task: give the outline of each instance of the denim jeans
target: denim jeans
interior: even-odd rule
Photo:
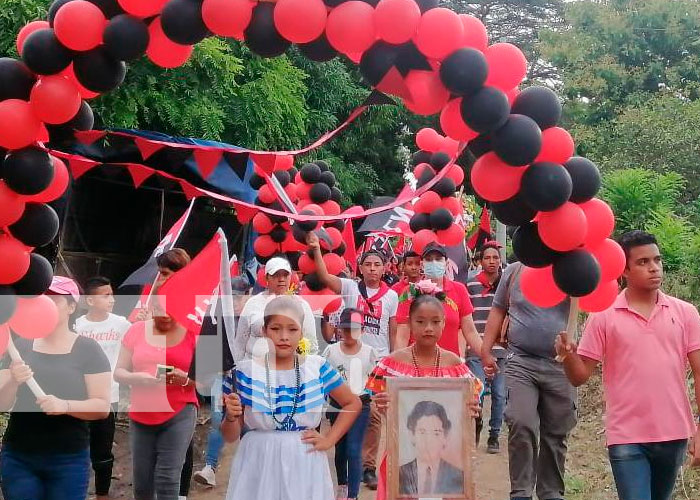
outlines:
[[[84,500],[87,494],[90,477],[90,453],[88,448],[79,453],[59,454],[43,454],[23,453],[12,450],[10,446],[4,446],[0,456],[0,468],[2,480],[2,492],[5,500]]]
[[[370,403],[368,401],[363,403],[361,412],[347,433],[335,446],[335,463],[338,485],[348,485],[348,498],[354,499],[358,497],[363,471],[362,450],[365,433],[369,422],[370,410]],[[334,423],[338,414],[335,408],[331,408],[329,415],[330,423]]]
[[[619,500],[670,500],[672,495],[678,473],[685,456],[687,445],[687,440],[677,440],[668,442],[635,444],[613,445],[608,448],[609,456],[618,493]]]
[[[213,381],[211,391],[211,412],[210,429],[208,435],[207,447],[205,457],[205,463],[213,468],[217,467],[220,455],[224,442],[220,429],[223,418],[222,397],[222,376],[216,376]]]
[[[506,392],[505,375],[506,357],[497,358],[497,363],[499,371],[493,379],[487,380],[483,369],[481,359],[478,357],[471,356],[467,358],[467,364],[471,372],[483,382],[486,388],[487,383],[490,387],[491,399],[491,415],[489,423],[490,429],[490,435],[498,437],[501,431],[506,401]],[[481,405],[483,406],[484,399],[482,395]]]

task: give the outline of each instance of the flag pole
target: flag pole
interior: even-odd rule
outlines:
[[[28,387],[34,395],[38,398],[46,396],[46,394],[41,388],[36,381],[34,376],[25,382]],[[7,349],[8,352],[12,361],[23,361],[20,354],[16,348],[13,341],[11,333],[10,333]]]
[[[228,243],[224,231],[220,228],[216,231],[220,236],[219,243],[221,250],[219,295],[221,300],[223,320],[227,335],[235,335],[234,308],[232,294],[232,286],[230,272]]]

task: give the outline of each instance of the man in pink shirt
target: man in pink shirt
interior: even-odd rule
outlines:
[[[606,405],[606,428],[609,456],[620,500],[670,500],[678,473],[690,440],[691,465],[700,466],[700,436],[687,394],[686,371],[689,362],[695,379],[695,397],[700,404],[700,316],[693,305],[660,292],[663,275],[663,265],[655,236],[641,231],[632,231],[622,236],[620,242],[628,259],[624,275],[627,286],[609,310],[591,316],[578,348],[564,332],[556,340],[556,351],[563,362],[567,376],[573,385],[580,386],[590,378],[598,363],[602,363]]]

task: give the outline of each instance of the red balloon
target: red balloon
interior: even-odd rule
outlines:
[[[447,104],[450,97],[450,93],[443,85],[438,73],[433,71],[412,70],[405,79],[405,84],[413,98],[409,99],[403,99],[407,108],[416,114],[427,116],[433,115],[440,112]]]
[[[265,183],[258,191],[258,197],[260,201],[266,204],[270,204],[277,200],[277,197],[274,191]]]
[[[481,51],[485,51],[488,45],[488,34],[486,28],[482,22],[477,18],[467,14],[461,14],[459,16],[463,26],[464,35],[462,45],[466,47],[471,47]]]
[[[313,184],[309,184],[303,181],[299,181],[296,185],[297,194],[300,199],[309,199],[310,195],[310,190]]]
[[[521,90],[517,87],[516,87],[505,93],[511,106],[512,106],[515,101],[519,95]]]
[[[41,121],[34,115],[31,104],[26,101],[15,99],[8,99],[0,103],[0,147],[10,150],[17,149],[21,149],[30,145],[36,141],[41,129]]]
[[[0,227],[8,226],[19,220],[23,213],[25,208],[25,199],[9,188],[4,181],[0,180],[0,207],[3,207],[0,211]]]
[[[614,214],[609,205],[600,199],[595,198],[580,205],[586,215],[588,223],[588,231],[585,242],[586,246],[591,247],[595,247],[613,233],[615,225],[615,219]]]
[[[599,262],[601,270],[601,282],[616,280],[623,274],[626,266],[626,257],[623,249],[617,242],[611,239],[605,239],[597,245],[589,249],[594,256]]]
[[[522,82],[527,73],[527,61],[521,50],[512,44],[506,43],[498,43],[488,47],[484,54],[487,60],[489,68],[489,73],[485,85],[497,87],[504,91],[507,91],[516,87]]]
[[[303,208],[306,210],[310,210],[316,214],[316,215],[320,216],[324,215],[324,209],[319,205],[313,203],[309,203]]]
[[[70,182],[70,175],[66,166],[65,163],[58,158],[52,156],[52,161],[54,168],[54,176],[51,183],[48,188],[41,192],[28,198],[31,202],[47,203],[55,200],[61,197],[65,192]]]
[[[427,229],[423,229],[415,233],[413,239],[413,248],[415,252],[421,254],[426,246],[430,243],[437,241],[437,235],[432,231]]]
[[[297,193],[297,188],[296,184],[292,183],[291,183],[287,185],[284,189],[287,195],[293,203],[296,203],[299,199],[299,197]]]
[[[479,134],[468,127],[464,122],[461,115],[461,106],[462,98],[458,98],[450,101],[443,109],[440,116],[440,125],[444,133],[451,138],[460,141],[469,141],[477,137]]]
[[[417,3],[413,0],[381,0],[375,10],[374,18],[378,35],[380,39],[392,44],[401,44],[407,42],[413,38],[420,23],[421,17],[420,9]]]
[[[458,198],[451,196],[452,197],[442,198],[441,203],[442,207],[450,211],[451,214],[456,217],[457,216],[463,214],[463,208],[461,200]]]
[[[10,329],[8,324],[0,325],[0,356],[4,355],[7,349],[9,343],[10,333]]]
[[[78,81],[73,69],[73,62],[64,70],[59,74],[68,78],[78,89],[82,98],[86,100],[92,99],[100,95],[100,94],[87,89]]]
[[[248,26],[252,18],[253,9],[256,3],[250,0],[204,0],[202,4],[202,17],[205,24],[213,33],[220,36],[234,38],[242,41],[244,38],[244,31]]]
[[[441,207],[442,201],[440,197],[436,192],[432,191],[427,191],[421,195],[417,201],[414,206],[414,211],[417,213],[431,213]]]
[[[301,243],[296,240],[291,232],[289,232],[286,237],[282,245],[282,250],[286,252],[304,252],[309,249],[305,243]]]
[[[18,298],[16,311],[8,323],[11,329],[20,336],[27,339],[35,339],[45,337],[54,331],[58,323],[59,317],[56,305],[52,299],[45,295],[41,295],[33,298]]]
[[[374,8],[363,1],[353,0],[341,4],[333,9],[329,14],[326,25],[326,36],[331,46],[343,54],[361,54],[371,46],[376,40],[376,31],[374,21]]]
[[[239,222],[243,225],[250,223],[256,214],[257,213],[257,209],[249,207],[243,206],[236,206],[236,215]]]
[[[431,128],[423,128],[416,133],[416,144],[419,149],[430,152],[438,152],[442,144],[443,138],[438,132]]]
[[[522,176],[523,176],[528,167],[514,167],[509,165],[504,162],[493,152],[489,152],[477,160],[474,165],[471,172],[471,179],[472,185],[477,194],[488,201],[498,202],[508,200],[517,194],[520,189]]]
[[[429,164],[425,163],[421,163],[414,168],[413,173],[413,174],[416,179],[420,179],[421,176],[427,172],[434,176],[436,173],[435,171]]]
[[[456,164],[452,164],[449,168],[448,172],[446,173],[446,177],[452,179],[456,186],[460,186],[464,181],[465,175],[462,167]]]
[[[294,156],[290,155],[276,155],[275,160],[274,167],[274,171],[286,171],[290,169],[294,166]]]
[[[80,92],[76,85],[70,81],[67,77],[59,75],[41,77],[32,89],[30,99],[31,104],[35,115],[44,122],[50,124],[62,124],[67,122],[73,118],[79,112],[82,101]]]
[[[169,0],[118,0],[118,2],[125,12],[141,18],[151,17],[159,14],[164,6]]]
[[[273,241],[271,237],[267,235],[260,235],[255,240],[253,246],[254,250],[256,254],[262,257],[269,257],[276,253],[278,250],[279,245]]]
[[[344,259],[340,256],[334,253],[330,253],[323,256],[323,259],[329,273],[335,276],[339,275],[346,267],[346,263]]]
[[[149,26],[150,41],[146,53],[149,59],[155,64],[164,68],[175,68],[184,65],[190,57],[193,51],[193,46],[178,44],[168,39],[162,29],[160,17],[158,17]]]
[[[58,9],[54,21],[54,27],[55,35],[62,44],[68,48],[77,51],[89,51],[102,43],[103,34],[107,21],[102,11],[95,4],[82,0],[68,2]]]
[[[465,236],[464,228],[457,223],[453,223],[447,230],[443,230],[437,231],[437,238],[439,242],[443,245],[448,246],[453,246],[457,245],[462,242]]]
[[[11,284],[17,281],[24,276],[29,267],[30,261],[30,256],[26,246],[19,241],[8,234],[0,234],[0,255],[2,255],[0,262],[0,284]]]
[[[300,256],[298,263],[299,270],[304,274],[313,274],[316,270],[316,265],[314,260],[305,253]]]
[[[459,155],[460,149],[460,142],[450,137],[445,137],[442,141],[439,151],[448,154],[451,158],[455,158]]]
[[[327,12],[326,7],[322,0],[278,0],[274,9],[274,24],[281,36],[293,43],[307,43],[312,41],[319,37],[323,34],[325,28],[327,17]]]
[[[274,225],[268,216],[264,212],[260,212],[254,216],[252,222],[254,230],[260,234],[267,234],[271,232],[274,226]]]
[[[359,64],[361,60],[363,53],[364,52],[353,52],[351,53],[345,54],[348,58],[351,61],[355,64]]]
[[[333,216],[339,215],[341,213],[341,209],[340,205],[336,202],[332,200],[329,200],[320,205],[323,211],[323,214]]]
[[[552,162],[562,164],[566,162],[574,155],[575,147],[574,141],[569,132],[562,128],[558,127],[553,127],[542,131],[542,148],[540,153],[534,162]]]
[[[566,298],[566,294],[559,289],[554,280],[552,270],[552,265],[547,267],[536,269],[534,268],[524,267],[521,273],[520,280],[520,285],[522,292],[528,301],[538,307],[545,308],[551,308],[563,302]]]
[[[616,280],[611,280],[613,281],[601,282],[594,292],[589,295],[579,299],[579,306],[581,310],[590,313],[595,313],[604,311],[613,305],[619,294],[619,288]]]
[[[539,235],[544,243],[550,248],[557,251],[564,252],[572,250],[582,245],[586,238],[588,222],[585,214],[581,208],[575,203],[567,202],[559,208],[553,211],[540,213],[538,228]]]
[[[27,24],[19,31],[16,42],[16,46],[18,54],[22,55],[23,47],[24,43],[29,36],[36,31],[44,29],[50,28],[50,24],[46,21],[34,21]]]
[[[464,30],[462,22],[458,14],[451,10],[446,8],[435,8],[424,13],[420,21],[414,40],[417,47],[424,55],[430,58],[441,60],[462,46],[464,39]]]

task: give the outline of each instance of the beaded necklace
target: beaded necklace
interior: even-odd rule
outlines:
[[[441,350],[439,346],[436,346],[436,352],[434,366],[434,371],[433,376],[438,378],[439,373],[441,358]],[[415,349],[415,343],[411,349],[412,358],[415,372],[415,377],[420,377],[420,372]]]
[[[266,387],[265,385],[267,401],[271,411],[273,420],[275,422],[277,430],[291,430],[291,425],[293,422],[293,418],[297,412],[299,399],[301,382],[299,362],[298,356],[294,354],[294,366],[296,382],[292,408],[291,412],[284,417],[281,421],[276,417],[277,403],[277,397],[274,398],[274,405],[273,402],[269,360],[269,354],[265,354],[266,383]]]

